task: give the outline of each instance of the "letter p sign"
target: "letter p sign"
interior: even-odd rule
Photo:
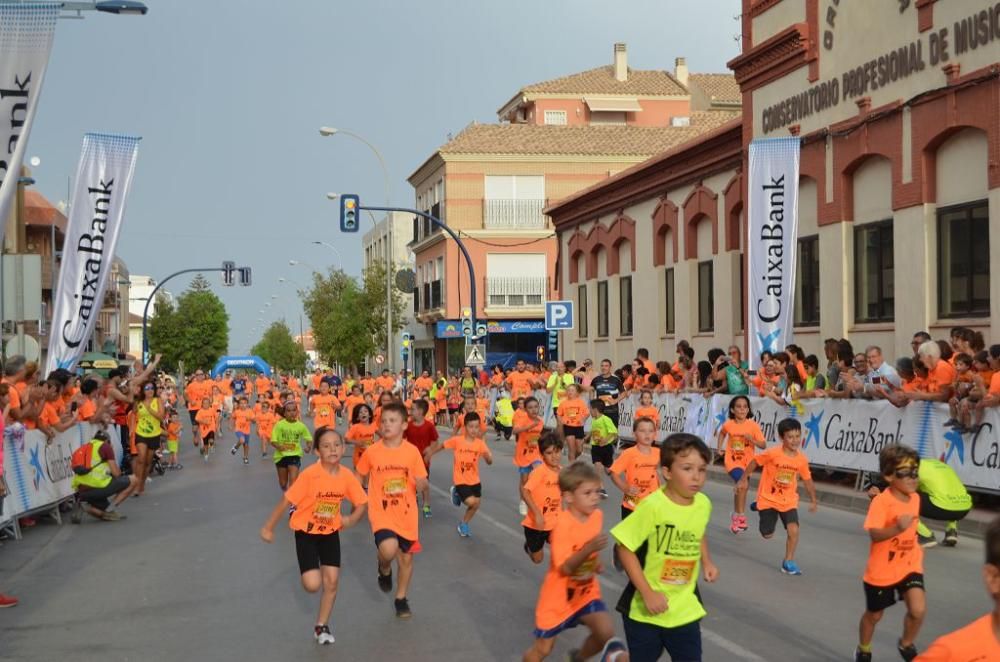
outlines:
[[[565,330],[574,328],[574,305],[573,301],[547,301],[545,308],[545,330]]]

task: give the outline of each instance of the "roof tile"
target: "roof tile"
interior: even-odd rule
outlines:
[[[521,89],[521,94],[609,94],[632,95],[672,95],[687,96],[688,92],[670,73],[660,70],[636,70],[629,68],[626,82],[615,79],[613,66],[608,65],[582,72],[529,85]]]
[[[740,103],[742,99],[741,90],[733,74],[717,73],[715,74],[690,74],[688,81],[690,87],[694,85],[701,89],[711,100],[724,103]]]

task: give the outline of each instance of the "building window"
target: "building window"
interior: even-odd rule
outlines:
[[[859,323],[890,321],[894,320],[894,276],[893,233],[892,220],[859,226],[855,230],[855,321]]]
[[[984,200],[970,204],[938,209],[938,317],[943,318],[988,316],[990,312],[989,227],[988,201]]]
[[[587,285],[579,285],[577,302],[578,308],[579,329],[578,338],[588,338],[588,310]]]
[[[626,125],[626,112],[622,111],[592,111],[590,115],[590,121],[591,125],[609,125],[622,126]]]
[[[674,279],[674,268],[667,268],[665,271],[665,307],[666,311],[665,330],[666,334],[675,334],[675,302]]]
[[[698,263],[698,332],[712,332],[714,328],[714,303],[713,280],[713,262],[710,260]]]
[[[619,299],[620,307],[620,336],[631,336],[633,333],[633,326],[632,285],[631,276],[620,277],[620,295]]]
[[[565,110],[544,110],[544,124],[549,125],[567,125],[567,114]]]
[[[609,329],[608,316],[608,294],[607,281],[599,281],[597,284],[597,336],[604,338],[608,336]]]
[[[798,239],[798,251],[795,300],[794,307],[794,325],[799,326],[818,326],[820,322],[820,288],[819,239],[818,234]]]

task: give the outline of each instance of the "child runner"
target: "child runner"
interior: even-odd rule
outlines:
[[[923,548],[917,544],[917,529],[920,501],[917,495],[919,456],[912,448],[899,444],[884,447],[879,455],[880,472],[889,487],[872,499],[864,524],[871,540],[869,556],[863,578],[866,606],[859,625],[859,644],[855,654],[855,662],[872,662],[872,639],[876,625],[882,618],[885,609],[893,605],[898,597],[904,600],[907,610],[904,620],[902,636],[897,643],[897,650],[904,660],[914,660],[917,655],[915,640],[923,621],[926,609],[923,569]]]
[[[506,440],[510,440],[512,434],[512,430],[514,413],[514,407],[510,398],[510,394],[505,391],[501,391],[496,402],[496,411],[494,419],[495,427],[497,435],[497,441],[500,441],[501,436]]]
[[[328,624],[337,593],[341,560],[339,531],[356,525],[366,510],[367,497],[358,480],[349,470],[340,464],[346,447],[340,433],[330,428],[320,427],[316,432],[313,445],[319,461],[306,468],[295,483],[285,492],[260,532],[261,538],[268,543],[273,542],[273,530],[279,519],[287,510],[295,508],[288,525],[294,532],[295,545],[303,588],[310,593],[322,592],[314,635],[318,644],[332,644],[335,640]],[[341,516],[341,504],[346,499],[352,503],[352,512],[346,517]]]
[[[635,445],[621,453],[608,471],[612,481],[623,493],[620,513],[622,521],[630,515],[641,500],[659,488],[659,458],[653,446],[657,430],[653,420],[642,416],[633,422],[633,431],[635,438]],[[622,567],[617,554],[613,549],[612,557],[614,567],[620,571]]]
[[[801,477],[810,498],[809,512],[816,512],[818,505],[815,487],[812,480],[807,457],[801,450],[801,424],[797,420],[789,418],[779,422],[777,429],[781,444],[770,448],[751,459],[744,474],[737,484],[737,489],[746,492],[748,488],[749,478],[759,465],[763,469],[757,492],[756,510],[759,514],[759,531],[766,540],[773,537],[777,522],[780,517],[787,534],[785,555],[780,568],[782,573],[796,576],[802,574],[794,559],[799,536],[799,520],[797,508],[799,500],[796,478]]]
[[[651,390],[647,389],[642,389],[640,396],[640,401],[639,406],[636,410],[634,415],[636,419],[643,417],[650,418],[654,423],[656,430],[659,431],[660,421],[660,416],[659,409],[653,403],[653,394]]]
[[[207,397],[202,399],[202,407],[195,416],[196,421],[198,425],[198,433],[202,443],[201,452],[204,461],[207,462],[210,454],[213,450],[217,431],[218,421],[218,414],[213,407],[211,399]]]
[[[460,433],[462,429],[466,415],[470,413],[476,413],[476,399],[474,395],[469,394],[464,397],[462,410],[456,418],[453,432],[456,434]]]
[[[237,398],[237,407],[233,413],[233,422],[235,433],[236,443],[231,450],[231,454],[235,455],[238,449],[242,446],[243,454],[243,461],[244,465],[249,465],[249,444],[251,428],[253,420],[253,412],[249,407],[249,403],[246,397],[241,396]]]
[[[309,401],[309,415],[313,416],[314,429],[325,427],[336,428],[336,414],[340,407],[340,402],[330,392],[330,384],[324,381],[320,383],[319,393],[312,396]]]
[[[580,387],[574,382],[565,387],[565,395],[556,410],[558,421],[567,446],[569,462],[574,462],[582,452],[582,446],[585,435],[584,424],[589,415],[587,405],[580,397]]]
[[[166,427],[167,449],[170,456],[167,466],[168,469],[183,469],[182,465],[178,461],[179,444],[181,433],[181,425],[178,413],[176,409],[171,409],[169,421]]]
[[[525,536],[524,550],[535,564],[540,564],[544,557],[544,544],[549,542],[550,534],[562,510],[561,492],[559,486],[559,476],[563,445],[561,438],[554,432],[547,432],[538,441],[538,447],[541,451],[542,463],[531,472],[526,483],[520,487],[522,502],[526,504],[527,514],[522,522]]]
[[[604,401],[597,399],[590,401],[591,420],[591,429],[587,439],[591,445],[591,455],[592,463],[603,465],[603,471],[598,471],[599,475],[608,473],[614,461],[614,449],[618,433],[617,425],[609,417],[604,414]],[[604,489],[602,480],[602,498],[607,498],[609,493]]]
[[[711,502],[702,492],[712,454],[701,439],[691,434],[677,433],[669,436],[660,448],[660,470],[665,482],[663,489],[652,493],[638,505],[633,514],[611,529],[623,565],[630,582],[618,603],[618,609],[623,615],[630,658],[641,662],[659,659],[665,649],[672,660],[702,660],[700,621],[706,613],[697,590],[699,567],[706,582],[715,582],[720,572],[709,557],[706,531],[711,512]]]
[[[256,426],[261,448],[261,458],[267,458],[267,448],[270,443],[273,428],[276,423],[278,418],[272,409],[270,401],[264,400],[258,404],[259,412],[255,413],[254,420]]]
[[[983,578],[986,589],[993,599],[993,610],[959,630],[938,638],[918,659],[922,662],[970,662],[994,660],[1000,660],[1000,640],[996,633],[997,624],[1000,623],[1000,518],[996,518],[987,528],[985,539],[986,560],[983,570]]]
[[[442,443],[437,441],[424,451],[425,462],[429,464],[430,458],[442,448],[452,450],[454,454],[453,467],[453,484],[451,488],[452,503],[457,507],[465,503],[466,511],[457,528],[460,537],[471,537],[469,524],[479,508],[482,496],[482,489],[479,471],[479,458],[484,458],[487,464],[492,465],[493,461],[492,454],[481,435],[481,421],[478,413],[470,412],[465,417],[462,436],[455,436]]]
[[[602,533],[602,514],[598,507],[600,500],[600,478],[593,466],[580,462],[562,469],[559,475],[559,485],[566,508],[559,516],[550,536],[551,562],[540,590],[535,613],[535,642],[522,658],[526,662],[537,662],[545,659],[553,650],[556,637],[562,632],[583,623],[591,632],[579,649],[570,652],[570,660],[585,660],[600,653],[602,659],[625,660],[623,642],[614,638],[614,629],[606,606],[602,600],[597,574],[601,571],[599,552],[607,546],[607,536]],[[608,657],[614,651],[615,657]]]
[[[427,419],[429,404],[425,399],[415,399],[410,409],[411,419],[406,428],[404,438],[416,447],[424,459],[425,468],[429,476],[430,460],[425,453],[428,447],[440,438],[432,419]],[[421,493],[423,502],[422,511],[424,518],[432,517],[430,502],[430,490],[429,481]]]
[[[271,436],[271,444],[274,449],[274,461],[280,488],[284,491],[294,483],[299,473],[303,451],[300,441],[312,442],[312,437],[307,426],[298,419],[298,405],[293,401],[287,401],[284,406],[283,411],[284,417],[275,423]]]
[[[524,400],[524,407],[516,411],[513,417],[513,428],[511,433],[515,435],[516,441],[513,462],[518,469],[519,477],[519,494],[523,488],[534,468],[542,463],[538,445],[544,422],[539,413],[540,407],[538,400],[532,396]],[[518,508],[521,515],[527,515],[528,510],[523,497]]]
[[[422,457],[415,447],[402,438],[407,415],[405,407],[400,403],[392,402],[383,407],[379,433],[381,438],[365,451],[356,468],[359,474],[369,477],[369,495],[374,497],[369,508],[369,519],[377,548],[377,568],[379,589],[386,593],[392,590],[392,561],[396,561],[399,574],[394,606],[397,618],[410,618],[412,614],[406,595],[413,572],[413,551],[418,539],[418,514],[416,493],[424,490],[427,476]]]
[[[766,449],[766,441],[762,431],[758,424],[752,417],[749,398],[744,395],[737,395],[729,402],[729,418],[720,428],[718,436],[717,451],[724,456],[725,469],[736,485],[734,492],[734,510],[731,516],[730,532],[736,534],[748,529],[745,512],[747,487],[740,488],[740,480],[746,472],[747,466],[753,458],[757,447]]]
[[[366,404],[360,404],[354,410],[351,420],[351,425],[346,434],[346,439],[351,442],[354,447],[352,459],[352,465],[356,471],[361,458],[366,449],[375,441],[377,429],[373,421],[373,415],[371,407]]]
[[[357,406],[366,403],[361,392],[361,385],[356,383],[351,386],[350,396],[349,394],[345,400],[344,409],[346,421],[353,422],[354,418],[354,413]]]

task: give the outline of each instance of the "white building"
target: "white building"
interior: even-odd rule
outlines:
[[[143,275],[130,275],[128,310],[129,314],[129,341],[128,352],[134,356],[141,356],[142,348],[142,317],[147,301],[158,283],[152,277]],[[156,294],[164,296],[170,301],[174,301],[172,294],[164,288]],[[153,316],[153,307],[151,303],[149,313]]]
[[[375,227],[364,234],[362,240],[365,268],[378,261],[385,262],[390,218],[392,223],[392,237],[391,260],[397,272],[406,269],[412,269],[413,258],[408,246],[412,233],[412,215],[400,212],[392,212],[375,224]],[[373,361],[368,365],[372,372],[387,367],[394,371],[402,368],[400,353],[402,330],[394,335],[390,355],[382,366],[376,366]],[[403,295],[404,304],[403,308],[406,325],[403,330],[415,334],[417,330],[412,323],[413,297],[411,292]],[[425,334],[423,325],[417,325],[420,333]],[[396,288],[395,279],[391,285]],[[411,367],[414,358],[411,354]]]

